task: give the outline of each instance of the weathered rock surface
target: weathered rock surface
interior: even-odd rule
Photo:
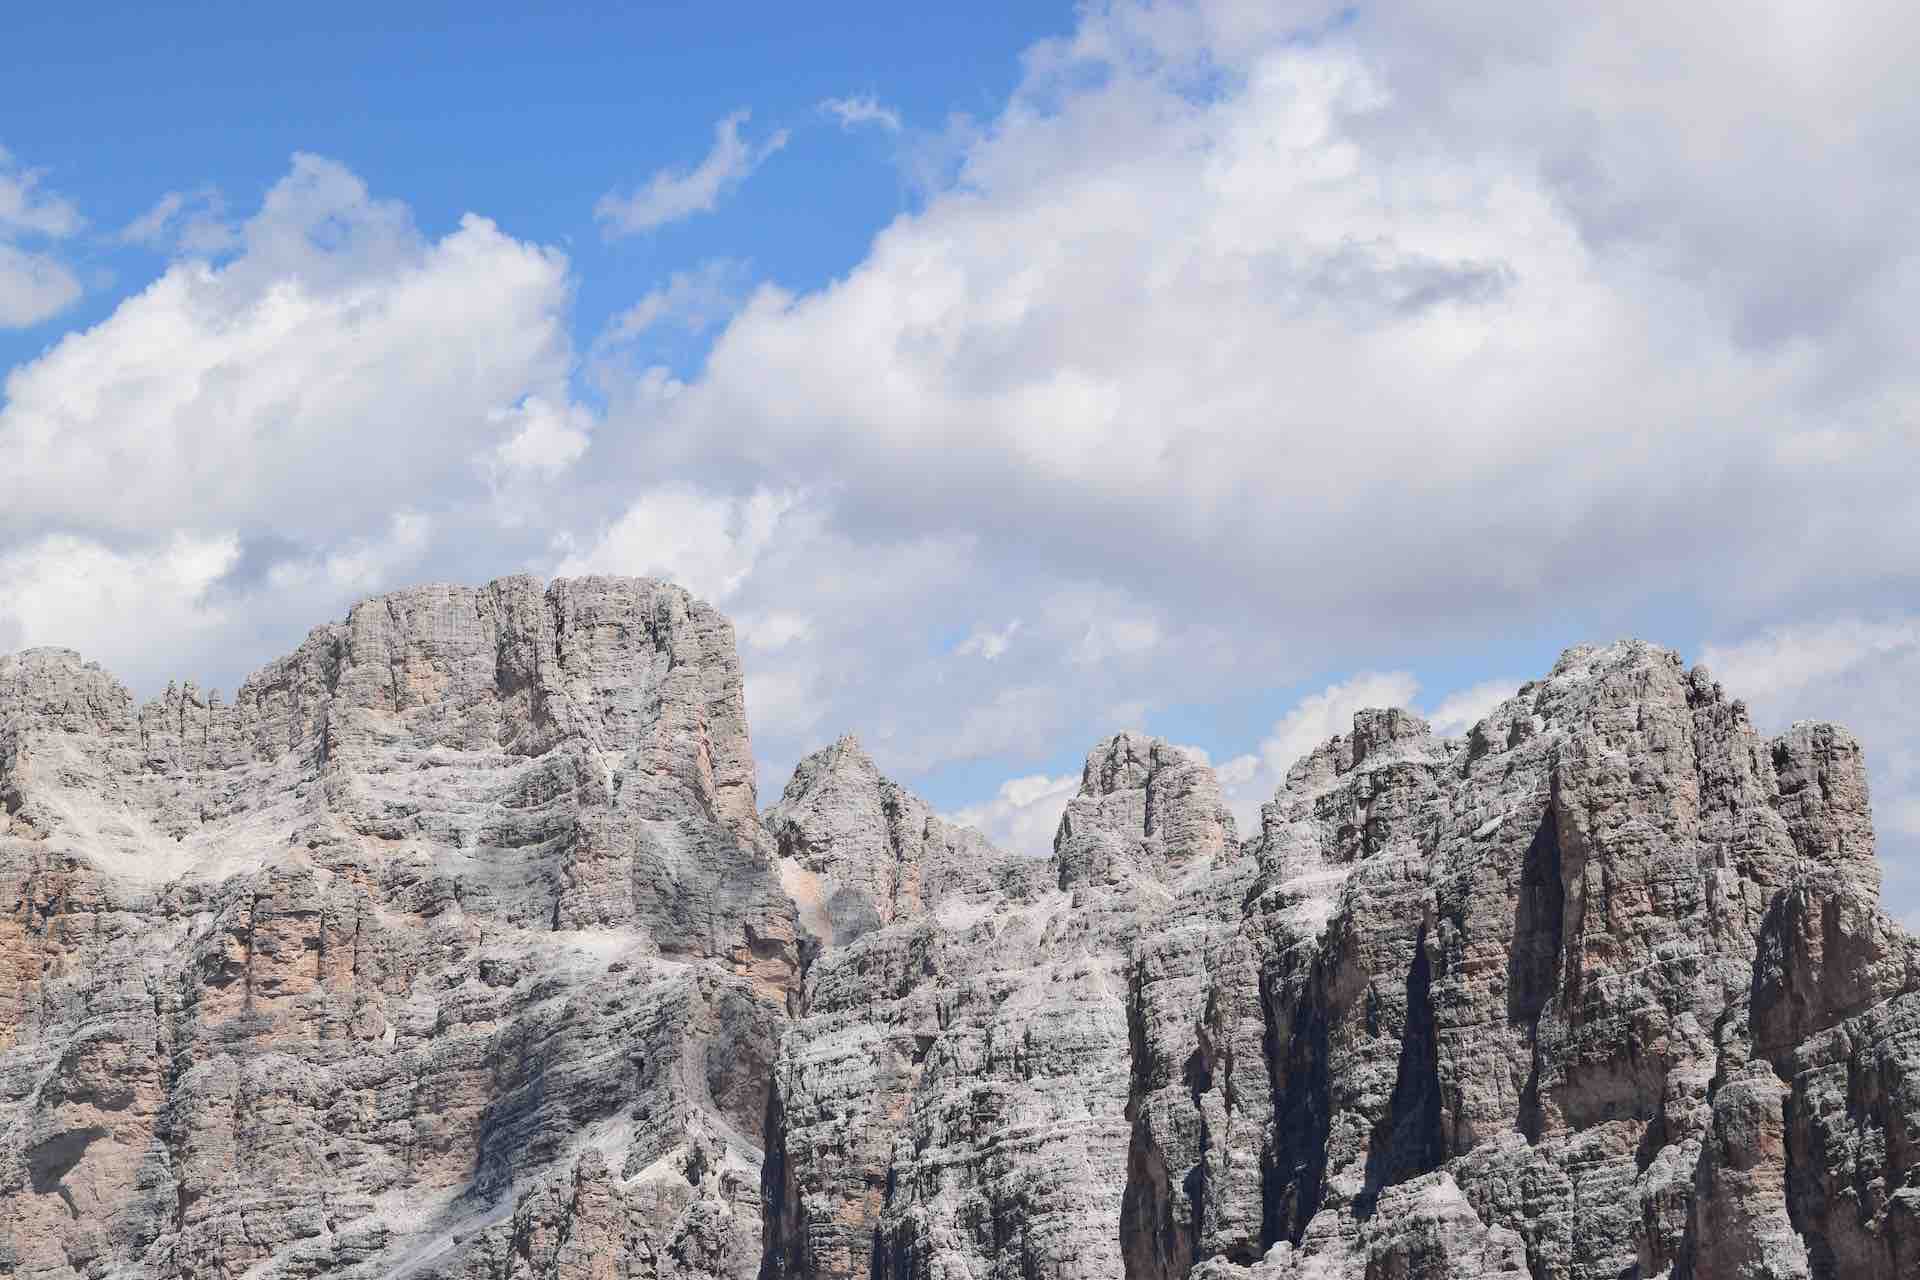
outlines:
[[[977,832],[945,822],[920,799],[885,777],[850,735],[801,761],[778,803],[768,809],[763,821],[776,843],[782,879],[799,910],[802,924],[820,945],[846,944],[885,924],[925,915],[944,899],[962,900],[992,889],[992,868],[1006,858]]]
[[[482,589],[427,588],[369,601],[248,681],[230,704],[186,686],[141,707],[110,676],[68,652],[40,650],[0,660],[0,902],[0,1271],[38,1275],[579,1275],[544,1223],[561,1199],[653,1269],[620,1274],[752,1276],[759,1266],[759,1181],[767,1076],[798,970],[797,927],[755,810],[753,768],[730,624],[676,588],[645,580],[503,581]]]
[[[66,650],[0,657],[0,1272],[23,1276],[892,1278],[897,1280],[1554,1277],[1582,1280],[1920,1276],[1920,946],[1882,914],[1861,749],[1841,728],[1806,723],[1765,741],[1706,672],[1639,642],[1572,651],[1456,741],[1402,710],[1376,709],[1299,762],[1243,841],[1197,754],[1132,733],[1095,746],[1047,860],[1007,856],[890,781],[850,737],[803,761],[778,802],[760,815],[731,627],[677,588],[640,579],[504,580],[479,589],[428,587],[367,602],[249,680],[230,703],[186,685],[147,705]]]

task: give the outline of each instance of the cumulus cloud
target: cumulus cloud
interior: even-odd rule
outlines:
[[[1217,767],[1224,795],[1239,827],[1249,834],[1258,831],[1260,806],[1271,799],[1291,765],[1330,737],[1350,732],[1355,712],[1371,707],[1411,707],[1419,686],[1413,674],[1403,671],[1360,674],[1307,695],[1281,717],[1255,753],[1235,757]]]
[[[1840,721],[1859,737],[1867,753],[1878,835],[1887,876],[1886,896],[1896,911],[1920,909],[1920,699],[1920,617],[1909,613],[1870,618],[1852,616],[1773,626],[1736,640],[1707,646],[1701,660],[1732,696],[1744,698],[1761,730],[1777,732],[1799,718]]]
[[[877,126],[891,133],[899,133],[903,126],[900,113],[880,103],[873,94],[823,100],[819,105],[820,110],[837,118],[842,128],[849,130],[866,125]]]
[[[781,519],[797,500],[795,494],[759,491],[744,499],[712,495],[682,487],[668,487],[643,494],[586,550],[563,558],[556,572],[564,576],[594,573],[653,576],[671,579],[702,599],[721,604],[734,595],[776,535]]]
[[[220,262],[179,260],[95,326],[69,335],[7,376],[0,408],[0,541],[10,548],[6,603],[25,635],[54,638],[104,660],[127,649],[120,673],[142,684],[195,670],[232,680],[283,643],[362,595],[433,567],[442,577],[523,567],[529,547],[495,520],[492,496],[504,475],[525,473],[523,498],[579,457],[591,419],[569,396],[572,350],[563,317],[572,289],[563,256],[516,240],[473,215],[438,240],[420,234],[404,205],[374,197],[357,177],[334,162],[303,154],[236,233],[236,251]],[[77,596],[54,588],[71,578]]]
[[[208,187],[191,192],[172,191],[164,194],[152,207],[121,230],[117,237],[121,242],[164,251],[177,250],[187,255],[214,256],[236,249],[240,242],[239,228],[227,215],[225,200],[218,190]]]
[[[390,543],[395,509],[430,521],[409,572],[448,578],[584,567],[681,574],[740,619],[757,746],[774,777],[800,752],[852,728],[896,774],[985,757],[1045,779],[1104,730],[1303,683],[1320,690],[1227,767],[1245,816],[1299,750],[1345,727],[1351,704],[1411,700],[1409,663],[1537,674],[1543,618],[1599,641],[1630,630],[1684,646],[1709,626],[1744,656],[1752,700],[1856,721],[1874,753],[1885,830],[1911,814],[1893,769],[1920,736],[1845,700],[1906,660],[1898,636],[1920,582],[1920,511],[1910,491],[1920,377],[1906,353],[1920,289],[1920,100],[1909,91],[1917,24],[1905,8],[1873,0],[1815,8],[1532,5],[1520,16],[1419,0],[1400,6],[1115,2],[1083,7],[1072,33],[1029,49],[1006,107],[941,135],[939,179],[830,285],[801,293],[694,266],[633,301],[597,344],[604,413],[575,404],[566,261],[477,217],[433,238],[339,167],[306,158],[240,230],[230,261],[177,263],[107,320],[12,374],[0,416],[0,533],[16,552],[60,535],[124,555],[161,557],[178,537],[234,553],[202,595],[207,618],[148,637],[151,655],[228,652],[236,610],[289,618],[312,601],[266,602],[273,569]],[[708,157],[602,201],[600,223],[616,236],[710,209],[785,137],[751,140],[741,113],[720,122]],[[718,329],[706,360],[678,373],[639,360],[644,339],[672,326]],[[1432,718],[1459,732],[1508,681],[1441,698]],[[1855,636],[1805,630],[1837,605],[1866,619]]]
[[[418,512],[404,511],[395,514],[381,535],[356,538],[323,553],[277,561],[267,571],[267,581],[275,592],[323,598],[355,597],[370,594],[395,581],[400,572],[417,563],[430,545],[432,518]]]
[[[54,238],[71,236],[82,228],[83,220],[71,201],[43,187],[45,171],[21,168],[10,151],[0,145],[0,235],[34,234]]]
[[[44,247],[26,248],[17,242],[24,240],[61,240],[79,232],[84,221],[71,201],[44,187],[44,171],[21,168],[6,147],[0,145],[0,328],[23,328],[43,322],[75,302],[84,290],[72,267]]]
[[[472,470],[475,448],[506,441],[522,426],[506,409],[533,395],[565,404],[571,351],[560,314],[568,297],[566,263],[559,254],[512,240],[483,218],[470,216],[437,243],[420,237],[403,207],[373,199],[359,180],[332,162],[303,155],[242,231],[245,249],[226,266],[181,261],[91,330],[70,335],[42,357],[8,374],[0,432],[0,528],[49,524],[123,536],[149,535],[187,518],[206,527],[271,528],[278,536],[324,540],[384,519],[391,510]]]
[[[1708,645],[1701,659],[1724,685],[1755,708],[1777,712],[1799,707],[1812,688],[1872,679],[1910,659],[1920,647],[1920,621],[1910,617],[1878,620],[1845,617],[1813,623],[1771,627],[1738,643]]]
[[[636,303],[615,315],[595,344],[603,351],[632,341],[664,324],[676,324],[689,333],[700,333],[738,308],[748,282],[748,266],[739,260],[721,258],[705,261],[693,270],[671,273],[666,284],[647,293]]]
[[[1148,653],[1161,643],[1162,631],[1159,622],[1151,617],[1113,617],[1100,618],[1088,623],[1071,651],[1071,661],[1079,665],[1099,663],[1118,658],[1134,657]]]
[[[1885,5],[1807,12],[1710,6],[1674,23],[1640,9],[1547,3],[1518,20],[1429,2],[1398,8],[1117,3],[1086,7],[1073,33],[1030,50],[1006,110],[953,132],[951,177],[881,232],[856,268],[818,291],[759,290],[731,318],[698,374],[616,398],[613,416],[646,432],[653,464],[688,468],[741,492],[778,483],[832,496],[835,526],[852,541],[964,538],[959,590],[937,597],[904,584],[888,608],[938,610],[964,633],[983,617],[1028,620],[998,660],[957,665],[889,653],[885,685],[925,695],[918,712],[958,752],[1049,730],[1092,735],[1099,709],[1147,693],[1155,707],[1437,656],[1453,669],[1482,652],[1490,673],[1550,657],[1510,639],[1553,608],[1582,628],[1553,645],[1635,631],[1684,645],[1699,614],[1736,629],[1846,601],[1891,604],[1920,587],[1920,511],[1906,490],[1920,384],[1903,352],[1920,285],[1920,236],[1904,215],[1920,182],[1920,110],[1897,68],[1915,52],[1912,18]],[[1436,706],[1443,728],[1459,731],[1514,682],[1496,681]],[[832,695],[837,720],[904,716],[852,691]],[[933,757],[896,740],[857,726],[887,766]],[[1260,750],[1255,803],[1284,765]],[[1103,597],[1109,607],[1050,608],[1076,590]]]
[[[1256,751],[1229,759],[1217,767],[1226,799],[1245,835],[1258,831],[1260,806],[1270,800],[1292,765],[1331,737],[1351,733],[1354,714],[1366,708],[1406,708],[1424,716],[1437,736],[1460,737],[1504,699],[1514,695],[1523,680],[1497,677],[1448,694],[1429,712],[1417,706],[1420,682],[1408,671],[1361,672],[1304,696],[1279,719]]]
[[[715,126],[715,142],[705,158],[692,170],[662,168],[630,195],[608,193],[597,203],[594,214],[610,237],[641,233],[714,209],[721,197],[740,184],[788,141],[788,130],[777,130],[757,145],[749,142],[740,135],[750,113],[741,109],[721,119]]]
[[[1735,642],[1708,646],[1700,659],[1733,697],[1744,698],[1761,728],[1776,732],[1795,720],[1837,720],[1859,735],[1874,785],[1874,805],[1884,832],[1907,838],[1898,845],[1910,855],[1912,837],[1920,837],[1920,708],[1913,691],[1920,688],[1920,616],[1897,614],[1880,618],[1841,618],[1771,627]],[[1920,864],[1906,872],[1920,891]]]
[[[769,612],[744,615],[737,622],[740,638],[752,649],[768,652],[777,651],[808,636],[813,628],[812,620],[801,614],[780,609]]]
[[[84,537],[54,532],[0,554],[0,631],[8,634],[10,648],[46,645],[72,648],[118,672],[151,670],[145,654],[156,638],[165,644],[184,647],[183,640],[206,637],[227,620],[224,609],[206,598],[209,589],[235,564],[241,549],[232,535],[201,537],[178,532],[150,547],[124,551]]]
[[[0,328],[24,328],[47,320],[78,300],[83,292],[79,279],[68,266],[50,254],[23,250],[0,241]]]
[[[496,446],[491,457],[498,466],[511,470],[536,471],[550,476],[566,469],[586,452],[593,419],[585,406],[553,403],[541,397],[530,395],[517,405],[488,411],[489,422],[509,424],[513,434]]]
[[[1890,477],[1913,444],[1897,408],[1916,393],[1898,319],[1916,284],[1910,231],[1880,233],[1883,269],[1809,304],[1847,320],[1766,342],[1764,256],[1718,227],[1734,215],[1759,223],[1681,90],[1639,83],[1654,63],[1623,56],[1588,66],[1597,49],[1633,50],[1647,27],[1661,59],[1700,60],[1734,103],[1753,103],[1767,59],[1798,66],[1792,40],[1767,17],[1728,22],[1746,35],[1731,52],[1715,29],[1551,5],[1497,41],[1449,7],[1418,8],[1411,25],[1437,62],[1415,60],[1397,23],[1287,5],[1255,18],[1242,7],[1110,5],[1088,10],[1076,35],[1034,51],[1015,101],[966,146],[955,184],[881,232],[860,267],[817,293],[760,292],[732,319],[699,376],[657,418],[667,456],[755,481],[832,477],[852,521],[983,530],[992,559],[1041,557],[1064,573],[1122,583],[1176,611],[1206,610],[1292,631],[1309,670],[1390,615],[1398,630],[1445,635],[1525,616],[1570,581],[1597,610],[1629,611],[1644,595],[1646,565],[1717,606],[1758,617],[1818,575],[1836,590],[1920,577],[1914,509]],[[1847,188],[1871,187],[1875,206],[1911,185],[1916,164],[1857,154],[1840,139]],[[1819,254],[1846,248],[1834,201],[1790,198]],[[1701,205],[1659,222],[1649,193],[1696,154],[1705,167],[1677,187]],[[1900,137],[1913,113],[1894,80],[1871,103]],[[1825,127],[1813,122],[1791,138],[1794,156],[1824,156]],[[1721,103],[1706,114],[1727,127],[1747,107]],[[1883,547],[1870,574],[1850,549]],[[1576,172],[1589,152],[1609,167]],[[1635,108],[1615,126],[1608,103]]]
[[[1462,736],[1503,701],[1514,695],[1524,680],[1517,677],[1501,677],[1484,681],[1447,695],[1426,717],[1437,735],[1449,737]]]
[[[1053,838],[1066,805],[1078,791],[1081,778],[1074,774],[1052,777],[1042,773],[1010,779],[1001,785],[995,795],[983,803],[941,815],[949,821],[978,830],[1002,849],[1031,856],[1043,856],[1051,852]]]

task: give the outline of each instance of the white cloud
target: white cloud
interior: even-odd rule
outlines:
[[[61,261],[49,254],[27,251],[0,241],[0,328],[22,328],[37,324],[64,310],[81,296],[83,289],[77,276]]]
[[[804,741],[811,735],[816,736],[829,707],[817,674],[797,665],[768,669],[749,665],[744,680],[744,693],[756,746],[770,736],[777,740]],[[786,777],[767,775],[767,762],[762,760],[761,788],[767,795],[777,794]]]
[[[506,487],[522,512],[581,454],[591,419],[568,395],[573,353],[563,320],[572,292],[565,259],[470,216],[438,241],[421,236],[404,206],[374,198],[351,172],[319,157],[301,156],[237,232],[236,251],[222,262],[178,261],[92,328],[68,334],[39,357],[9,371],[0,405],[0,546],[8,546],[10,632],[70,645],[106,661],[143,691],[177,674],[229,683],[362,595],[422,577],[482,578],[524,567],[553,537],[552,514],[522,533],[499,504]],[[199,202],[161,205],[143,229],[166,237]]]
[[[587,451],[593,416],[583,405],[556,404],[538,396],[529,396],[516,406],[488,411],[489,422],[513,424],[513,434],[496,446],[492,456],[495,463],[504,468],[538,472],[550,476],[568,468]]]
[[[0,554],[0,632],[11,633],[10,645],[73,647],[117,673],[151,669],[145,654],[155,642],[177,646],[187,636],[206,636],[226,621],[223,611],[204,600],[207,589],[232,567],[239,555],[239,543],[232,535],[204,537],[177,534],[148,549],[118,551],[99,542],[67,534],[51,534]]]
[[[1001,785],[994,797],[983,803],[942,815],[947,821],[977,829],[1001,849],[1031,856],[1043,856],[1051,852],[1053,838],[1066,805],[1077,792],[1081,780],[1078,775],[1051,776],[1036,774],[1011,779]]]
[[[1149,653],[1161,643],[1162,631],[1158,621],[1149,617],[1116,617],[1097,620],[1087,624],[1080,638],[1071,651],[1071,661],[1078,665],[1094,664],[1121,658],[1134,658]]]
[[[1881,823],[1891,832],[1909,840],[1920,840],[1920,796],[1908,794],[1894,797],[1891,802],[1879,806]]]
[[[1883,272],[1814,289],[1794,329],[1835,308],[1844,320],[1786,343],[1760,340],[1772,284],[1753,249],[1763,224],[1713,145],[1714,130],[1755,114],[1792,133],[1790,153],[1871,192],[1875,210],[1920,179],[1920,160],[1872,164],[1818,123],[1792,124],[1756,98],[1760,66],[1804,64],[1773,18],[1736,21],[1738,50],[1707,28],[1552,4],[1494,40],[1476,17],[1418,5],[1408,20],[1435,56],[1416,60],[1408,36],[1368,13],[1307,39],[1328,14],[1313,9],[1119,5],[1089,8],[1074,36],[1030,54],[1027,80],[1006,111],[968,137],[954,184],[882,231],[857,269],[813,294],[762,291],[733,318],[700,375],[658,417],[666,456],[749,483],[832,484],[855,518],[920,531],[979,528],[991,574],[1013,560],[1127,587],[1187,617],[1205,611],[1289,630],[1310,670],[1338,657],[1339,636],[1498,627],[1572,580],[1597,612],[1645,600],[1647,570],[1736,614],[1760,611],[1817,579],[1837,590],[1920,578],[1920,516],[1891,477],[1915,446],[1908,424],[1920,385],[1898,352],[1920,280],[1915,235],[1896,217],[1874,227]],[[1634,50],[1706,72],[1730,101],[1702,104],[1631,57],[1587,66],[1596,50]],[[1850,253],[1837,201],[1788,200],[1822,255]],[[1884,84],[1873,103],[1900,137],[1914,117],[1903,96]],[[1809,437],[1846,445],[1789,463],[1774,449]],[[1664,178],[1699,207],[1653,216]],[[1712,233],[1728,218],[1754,224],[1739,236]],[[1870,573],[1850,551],[1878,547]]]
[[[782,518],[797,500],[794,494],[761,490],[744,499],[714,495],[683,487],[667,487],[643,494],[585,552],[566,556],[555,571],[561,575],[597,573],[653,576],[671,579],[703,599],[720,604],[734,595],[773,539]]]
[[[1866,752],[1885,882],[1883,899],[1894,914],[1920,913],[1920,702],[1913,694],[1920,686],[1920,616],[1901,614],[1876,618],[1844,617],[1772,626],[1733,642],[1706,646],[1701,659],[1732,697],[1745,699],[1762,731],[1778,731],[1797,719],[1824,719],[1842,723],[1858,736]]]
[[[1840,618],[1823,622],[1773,627],[1734,645],[1709,645],[1701,659],[1728,690],[1758,707],[1791,706],[1803,698],[1811,685],[1832,682],[1920,648],[1920,620],[1903,618],[1887,621]]]
[[[1905,615],[1871,620],[1854,617],[1774,626],[1733,643],[1706,646],[1701,660],[1731,696],[1746,700],[1760,728],[1776,732],[1797,719],[1826,719],[1845,724],[1865,746],[1883,831],[1920,836],[1912,818],[1920,812],[1920,703],[1913,695],[1920,686],[1920,617]],[[1920,849],[1909,848],[1916,888],[1920,891]]]
[[[1800,616],[1834,599],[1885,607],[1920,588],[1920,511],[1908,493],[1920,380],[1904,353],[1920,288],[1920,232],[1903,213],[1920,193],[1920,108],[1897,69],[1916,52],[1912,17],[1887,6],[1753,13],[1716,3],[1675,23],[1643,11],[1548,2],[1517,20],[1419,0],[1393,16],[1314,5],[1120,3],[1085,7],[1072,35],[1031,49],[1007,109],[949,131],[950,175],[876,236],[860,264],[810,293],[762,288],[731,317],[700,372],[613,395],[608,423],[645,436],[648,462],[739,491],[794,485],[828,503],[842,553],[944,538],[956,557],[938,590],[907,580],[832,626],[867,653],[864,682],[821,683],[830,721],[854,725],[893,769],[979,751],[1056,751],[1144,688],[1159,707],[1287,684],[1319,671],[1396,668],[1429,654],[1448,670],[1483,652],[1490,671],[1513,670],[1549,608],[1601,640],[1633,630],[1673,644],[1674,600],[1729,621]],[[1021,617],[1025,628],[993,663],[928,649],[980,620]],[[1460,731],[1513,681],[1440,700],[1441,729]],[[1285,762],[1253,752],[1242,801],[1264,800]],[[796,605],[758,572],[740,591],[762,609]]]
[[[667,285],[644,294],[640,301],[613,317],[595,345],[602,349],[630,342],[663,324],[676,323],[690,333],[700,333],[736,309],[744,293],[748,277],[746,263],[730,259],[710,259],[691,271],[671,273]]]
[[[716,208],[720,197],[738,185],[788,141],[788,130],[777,130],[756,146],[741,137],[741,127],[750,116],[744,109],[722,118],[716,125],[714,145],[698,166],[689,171],[663,167],[630,195],[607,194],[596,204],[595,215],[611,236],[637,234]]]
[[[161,250],[177,249],[189,255],[213,256],[233,250],[240,245],[240,228],[227,217],[224,198],[212,187],[192,192],[167,192],[146,212],[122,229],[117,238],[123,242]]]
[[[0,236],[31,234],[53,238],[69,237],[79,231],[84,223],[76,207],[67,199],[43,188],[44,171],[19,168],[13,156],[4,146],[0,146]]]
[[[1920,512],[1910,492],[1920,378],[1906,352],[1920,291],[1920,100],[1907,88],[1916,24],[1905,6],[1606,8],[1552,0],[1516,14],[1414,0],[1397,8],[1117,2],[1083,7],[1072,34],[1029,50],[1006,108],[913,145],[941,176],[829,286],[795,294],[699,265],[670,276],[613,323],[589,366],[609,407],[591,420],[573,402],[566,260],[478,218],[430,237],[339,167],[305,158],[240,230],[231,261],[176,264],[107,320],[12,374],[0,415],[0,547],[32,547],[57,534],[128,557],[162,557],[177,537],[236,550],[179,624],[154,628],[136,659],[165,674],[189,659],[253,664],[338,607],[327,563],[458,580],[582,565],[687,574],[740,620],[757,746],[774,783],[799,751],[854,728],[895,774],[978,757],[1027,774],[1119,719],[1290,685],[1322,671],[1390,672],[1429,653],[1441,669],[1523,670],[1542,619],[1673,642],[1674,600],[1739,636],[1847,611],[1903,626],[1920,583]],[[1894,779],[1915,738],[1898,723],[1900,647],[1832,670],[1830,635],[1807,633],[1792,660],[1824,675],[1778,703],[1854,722],[1873,751],[1885,832],[1906,821]],[[720,122],[711,156],[602,202],[614,235],[713,207],[784,135],[756,141],[739,115]],[[1286,719],[1263,748],[1227,764],[1246,814],[1309,734]],[[708,359],[679,375],[633,356],[667,326],[724,326]],[[1021,618],[992,662],[951,643],[981,621]],[[1491,690],[1440,700],[1441,728],[1465,725]],[[416,555],[390,526],[396,509],[428,521]],[[1752,652],[1750,698],[1789,688]],[[805,493],[756,534],[755,502]],[[156,220],[161,234],[189,216],[185,199]]]
[[[880,103],[873,94],[823,100],[819,105],[820,111],[836,116],[843,129],[851,129],[870,124],[878,126],[891,133],[899,133],[903,126],[900,113]]]
[[[1480,682],[1447,695],[1427,717],[1435,734],[1445,737],[1461,737],[1503,701],[1515,695],[1524,680],[1514,677],[1501,677]]]
[[[801,614],[780,609],[762,614],[742,614],[737,623],[739,636],[751,648],[766,652],[775,652],[809,636],[813,629],[812,620]]]
[[[989,662],[996,660],[1006,653],[1021,625],[1020,619],[1013,619],[1001,628],[995,629],[979,623],[953,651],[960,656],[977,656]]]
[[[68,264],[43,248],[27,249],[14,242],[22,238],[63,239],[78,233],[84,222],[72,202],[43,188],[44,171],[20,169],[7,149],[0,146],[0,329],[27,327],[41,323],[77,301],[84,291],[79,278]]]
[[[20,531],[37,525],[139,538],[189,522],[202,528],[271,530],[278,537],[327,543],[373,528],[393,510],[471,480],[471,457],[508,441],[524,424],[505,410],[532,397],[565,405],[571,353],[562,318],[569,294],[565,259],[556,253],[514,241],[473,215],[437,243],[417,234],[404,208],[372,199],[356,177],[329,161],[302,155],[242,231],[245,249],[224,266],[180,261],[91,330],[69,335],[41,357],[9,373],[0,418],[0,528]]]
[[[266,573],[267,582],[275,591],[285,594],[298,590],[305,595],[332,598],[365,596],[403,579],[400,573],[417,562],[429,546],[432,520],[419,512],[404,511],[395,514],[382,535],[355,539],[345,545],[311,557],[277,562]]]
[[[1218,769],[1225,797],[1241,830],[1250,835],[1258,831],[1260,806],[1272,798],[1293,763],[1333,736],[1350,733],[1355,713],[1366,708],[1411,707],[1419,688],[1417,680],[1407,671],[1361,673],[1306,696],[1280,718],[1256,752],[1226,761]]]

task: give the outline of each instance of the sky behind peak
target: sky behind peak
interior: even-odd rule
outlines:
[[[1452,732],[1572,644],[1638,633],[1706,661],[1769,730],[1808,714],[1850,721],[1869,746],[1892,905],[1920,911],[1920,508],[1912,318],[1920,301],[1920,102],[1910,90],[1917,20],[1899,4],[1643,7],[1205,3],[779,8],[722,16],[710,6],[200,6],[187,18],[149,6],[47,6],[11,19],[0,78],[0,645],[70,644],[150,693],[178,675],[228,687],[361,595],[422,580],[594,571],[668,574],[721,606],[739,626],[763,786],[775,789],[799,754],[854,729],[886,770],[1017,847],[1042,847],[1089,744],[1131,726],[1205,748],[1248,818],[1294,756],[1372,702],[1415,704]]]

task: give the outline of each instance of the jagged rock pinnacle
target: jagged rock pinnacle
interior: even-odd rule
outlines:
[[[480,588],[430,586],[367,600],[224,698],[181,681],[147,704],[69,649],[0,656],[0,1207],[0,1274],[39,1277],[316,1277],[1034,1280],[1865,1277],[1920,1276],[1920,945],[1883,914],[1861,745],[1838,726],[1805,722],[1767,741],[1706,671],[1642,641],[1576,648],[1454,740],[1403,709],[1372,709],[1292,766],[1253,832],[1237,833],[1211,768],[1178,746],[1130,732],[1094,746],[1047,860],[1006,855],[890,780],[850,734],[802,761],[778,801],[760,814],[732,626],[679,588],[647,579],[502,580]]]

